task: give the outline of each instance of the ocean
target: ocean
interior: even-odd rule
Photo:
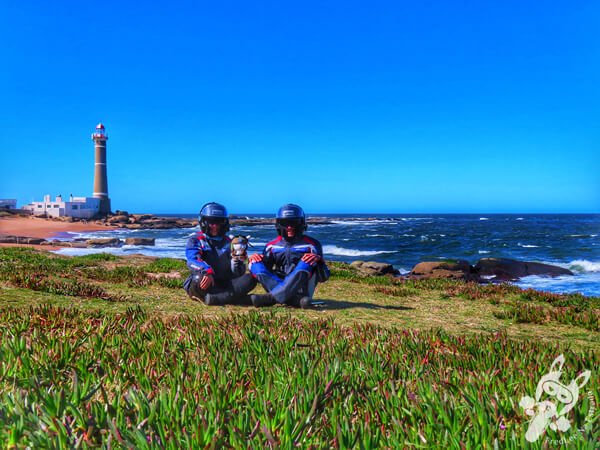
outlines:
[[[570,269],[576,275],[551,278],[534,276],[526,277],[515,283],[522,287],[559,293],[581,293],[588,296],[600,296],[600,214],[486,214],[426,214],[422,215],[368,214],[319,214],[308,217],[327,217],[334,223],[327,225],[310,225],[307,233],[322,242],[325,256],[328,260],[350,262],[358,259],[390,263],[402,273],[408,273],[414,265],[421,261],[433,261],[447,258],[464,259],[474,264],[482,257],[497,257],[553,264]],[[55,253],[69,255],[108,252],[120,255],[139,253],[152,256],[184,258],[186,239],[197,229],[139,230],[118,230],[73,234],[68,238],[117,237],[123,239],[127,237],[155,237],[156,247],[124,246],[120,248],[92,249],[61,249]],[[232,227],[231,234],[251,235],[251,253],[262,251],[265,244],[276,236],[274,225],[246,226]],[[169,214],[178,217],[196,217],[196,214]],[[274,217],[269,215],[249,214],[248,217]]]

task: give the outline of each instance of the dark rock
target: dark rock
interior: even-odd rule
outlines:
[[[128,212],[127,211],[117,210],[115,212],[116,217],[117,216],[121,215],[125,216],[129,216]]]
[[[556,266],[547,264],[532,262],[525,262],[503,258],[481,258],[474,267],[480,276],[495,276],[497,280],[514,280],[531,275],[540,275],[554,277],[564,275],[573,275],[572,271]]]
[[[86,242],[76,241],[59,241],[55,240],[50,243],[50,244],[54,246],[66,247],[75,248],[87,248],[88,246]]]
[[[69,242],[67,246],[69,247],[76,248],[86,248],[87,246],[87,244],[86,243],[78,242]]]
[[[43,243],[47,242],[45,239],[22,236],[4,235],[0,235],[0,243],[10,243],[21,244],[40,245]]]
[[[19,243],[23,243],[33,245],[40,245],[48,241],[44,240],[46,239],[37,238],[23,237],[19,239]]]
[[[122,245],[122,241],[117,238],[99,238],[95,239],[90,239],[86,241],[88,247],[96,248],[107,247],[119,247]]]
[[[467,261],[461,260],[445,260],[447,261],[422,262],[414,266],[410,274],[411,277],[420,279],[435,278],[441,278],[460,279],[468,281],[479,281],[479,277],[475,270]]]
[[[354,268],[360,272],[365,275],[374,276],[380,276],[388,274],[396,274],[397,272],[391,264],[377,262],[367,261],[354,261],[349,265]]]
[[[117,215],[115,216],[109,217],[106,221],[107,223],[112,224],[118,224],[122,223],[124,224],[129,222],[129,217],[126,215]]]
[[[125,244],[128,245],[135,245],[154,246],[155,244],[155,238],[145,238],[140,237],[136,238],[126,238],[125,240]]]
[[[146,214],[135,214],[131,216],[137,221],[141,221],[149,219],[153,217],[152,215]]]

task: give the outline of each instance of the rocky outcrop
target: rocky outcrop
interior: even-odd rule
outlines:
[[[546,276],[553,277],[565,275],[573,275],[572,271],[556,266],[547,264],[532,262],[524,262],[511,259],[499,258],[481,258],[475,266],[475,269],[480,276],[495,276],[494,280],[516,280],[523,277],[533,275]]]
[[[4,235],[0,235],[0,243],[22,244],[39,245],[44,244],[42,243],[48,242],[44,239],[40,238],[28,237],[24,236]]]
[[[120,239],[116,238],[98,238],[94,239],[90,239],[86,241],[87,246],[92,248],[115,247],[119,247],[124,243]]]
[[[149,238],[138,237],[134,238],[126,238],[125,240],[125,244],[127,245],[144,246],[154,246],[155,244],[155,238]]]
[[[112,216],[106,219],[106,222],[110,224],[124,224],[129,223],[129,216],[125,215],[115,215],[117,216]]]
[[[359,271],[362,274],[370,276],[380,276],[388,274],[394,275],[398,273],[391,264],[369,261],[354,261],[349,265]]]
[[[414,266],[409,276],[413,278],[421,279],[436,278],[461,279],[467,281],[479,281],[479,276],[473,267],[467,261],[461,260],[444,260],[446,261],[422,262]]]
[[[94,222],[98,225],[103,225],[121,228],[132,229],[160,229],[183,228],[189,228],[197,226],[197,219],[186,219],[174,217],[159,217],[148,214],[129,214],[125,211],[116,211],[119,214],[111,215],[101,220]]]

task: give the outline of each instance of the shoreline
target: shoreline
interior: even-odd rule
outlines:
[[[13,216],[13,217],[0,217],[0,235],[26,237],[41,240],[51,240],[60,237],[65,237],[60,235],[66,233],[75,233],[95,231],[109,231],[118,228],[113,226],[105,226],[99,225],[93,222],[89,223],[83,222],[70,222],[34,217]],[[24,247],[47,251],[52,251],[59,250],[62,246],[53,245],[50,243],[41,245],[29,243],[0,243],[0,247]]]
[[[61,233],[99,231],[108,231],[118,228],[113,226],[109,226],[99,225],[93,222],[86,223],[82,222],[73,222],[59,221],[31,216],[29,217],[4,217],[0,218],[0,234],[25,236],[35,238],[51,239],[56,237]]]

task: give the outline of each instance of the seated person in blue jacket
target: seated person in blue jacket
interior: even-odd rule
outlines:
[[[305,214],[300,206],[293,204],[286,204],[279,209],[276,215],[276,228],[279,235],[276,239],[267,244],[262,254],[254,254],[249,259],[251,272],[269,294],[263,295],[251,295],[252,303],[256,306],[266,306],[276,303],[309,308],[312,304],[312,298],[317,282],[325,282],[329,277],[329,270],[323,258],[322,246],[317,240],[304,234],[307,228]]]
[[[251,300],[247,294],[257,285],[256,280],[246,270],[245,256],[232,258],[231,238],[226,235],[230,228],[228,214],[226,208],[218,203],[211,202],[206,204],[201,208],[199,216],[200,231],[188,239],[186,247],[187,266],[191,270],[191,274],[184,283],[184,288],[192,299],[202,301],[207,305],[244,304],[251,304]]]

